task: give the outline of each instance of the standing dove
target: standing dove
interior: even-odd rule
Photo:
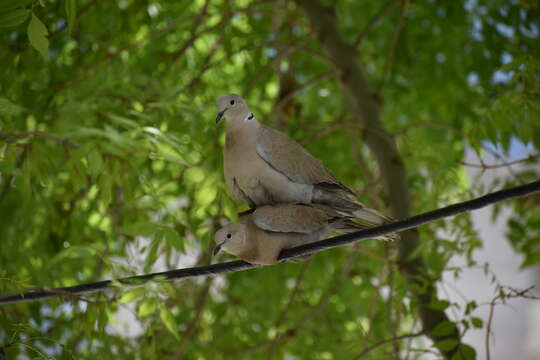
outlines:
[[[309,153],[299,144],[283,133],[258,122],[240,95],[230,94],[218,98],[218,112],[216,123],[223,117],[227,119],[226,141],[224,151],[224,175],[234,200],[247,203],[252,207],[282,203],[308,204],[347,216],[359,219],[371,225],[379,225],[392,220],[377,211],[366,207],[356,200],[355,193],[337,180],[329,170],[317,159]]]
[[[239,224],[229,224],[217,231],[214,237],[216,244],[214,255],[222,250],[236,256],[245,261],[255,264],[262,264],[266,265],[276,263],[281,250],[321,240],[332,232],[350,232],[365,229],[365,227],[356,223],[345,217],[340,216],[332,217],[322,210],[307,205],[289,204],[280,204],[273,206],[261,206],[250,212],[243,213],[240,217]]]

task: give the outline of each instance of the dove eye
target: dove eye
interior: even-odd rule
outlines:
[[[233,236],[230,234],[228,234],[226,235],[227,239],[229,239]]]
[[[235,103],[234,99],[233,101],[232,99],[230,102],[230,105],[234,105]]]

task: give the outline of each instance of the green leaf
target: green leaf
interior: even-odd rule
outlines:
[[[165,241],[167,245],[177,249],[183,248],[183,242],[182,242],[180,237],[177,232],[173,229],[168,227],[163,227],[162,232],[163,240]]]
[[[477,304],[476,301],[472,300],[474,301],[469,301],[466,305],[465,311],[465,315],[469,315],[471,312],[477,308]]]
[[[32,17],[27,30],[29,40],[32,46],[42,54],[46,59],[48,56],[49,41],[47,37],[48,33],[47,29],[40,19],[32,12]]]
[[[122,295],[118,301],[121,303],[126,303],[131,302],[145,296],[147,292],[146,288],[142,286],[132,289],[131,289],[126,292]]]
[[[431,331],[431,335],[440,337],[452,334],[456,329],[456,324],[450,321],[444,321],[440,323]]]
[[[145,300],[139,305],[138,314],[141,317],[146,317],[155,313],[157,309],[157,302],[155,298],[151,298]]]
[[[26,9],[17,9],[11,11],[7,13],[0,14],[0,27],[10,27],[19,25],[27,20],[28,16],[31,11]]]
[[[166,306],[161,306],[160,311],[160,317],[166,327],[177,340],[180,341],[180,336],[178,332],[178,329],[177,324],[172,314],[168,309]]]
[[[452,356],[451,360],[472,360],[476,359],[476,353],[475,349],[468,345],[464,344],[460,344],[460,345],[453,356]]]
[[[453,349],[458,345],[458,341],[457,340],[452,338],[448,338],[437,342],[433,345],[442,351],[449,351]]]
[[[112,194],[113,190],[112,185],[112,178],[108,176],[100,176],[99,181],[99,194],[104,206],[108,206],[112,201]]]
[[[158,225],[146,220],[144,220],[134,223],[128,224],[123,227],[123,232],[128,235],[135,236],[137,235],[146,236],[152,235],[158,229]]]
[[[94,149],[87,155],[88,167],[88,173],[93,176],[97,176],[98,175],[102,172],[103,168],[103,160],[101,154],[95,149]]]
[[[450,304],[451,303],[446,300],[433,300],[429,305],[429,307],[435,310],[445,310]]]
[[[59,252],[51,259],[49,261],[48,265],[52,268],[58,264],[62,264],[65,260],[70,259],[75,259],[81,261],[87,259],[91,259],[95,258],[96,254],[98,253],[98,249],[96,247],[88,245],[73,245],[69,247],[64,249]]]
[[[6,13],[10,10],[21,8],[22,8],[29,4],[33,0],[1,0],[0,3],[0,13]]]
[[[476,328],[482,328],[483,326],[483,320],[480,318],[476,317],[472,317],[471,320],[472,325]]]
[[[158,256],[158,251],[160,247],[161,243],[158,239],[154,238],[151,243],[149,247],[149,250],[147,254],[145,263],[146,263],[145,267],[145,271],[149,271],[156,261]]]
[[[13,103],[9,100],[7,98],[3,97],[0,96],[0,115],[11,116],[16,116],[23,112],[25,109],[22,107]]]
[[[68,27],[68,32],[69,36],[71,36],[74,28],[75,27],[76,13],[76,4],[75,0],[65,0],[65,9],[67,17]]]

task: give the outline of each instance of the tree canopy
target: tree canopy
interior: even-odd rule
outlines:
[[[495,154],[503,165],[516,142],[540,149],[540,28],[540,4],[537,0],[491,1],[333,1],[119,0],[4,0],[0,5],[0,64],[4,70],[0,82],[0,294],[37,286],[57,287],[226,260],[211,258],[214,231],[247,207],[234,203],[227,194],[222,172],[223,125],[215,125],[216,99],[227,92],[243,94],[258,119],[289,134],[325,163],[339,179],[357,191],[360,200],[400,219],[500,188],[538,179],[538,173],[524,170],[494,181],[489,188],[468,181],[464,153]],[[285,263],[220,277],[171,283],[155,283],[129,290],[0,307],[0,356],[40,358],[277,359],[421,358],[428,351],[444,358],[474,359],[476,350],[459,340],[467,330],[486,326],[474,313],[475,301],[461,309],[435,290],[444,272],[461,273],[447,264],[453,256],[465,256],[469,267],[477,266],[474,252],[483,245],[467,213],[404,233],[399,245],[372,241],[320,253],[303,263]],[[540,263],[540,201],[534,197],[494,206],[494,217],[502,205],[513,207],[508,240],[524,257],[524,267]],[[491,164],[478,163],[486,172]]]

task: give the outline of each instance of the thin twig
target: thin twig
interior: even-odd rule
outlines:
[[[375,188],[381,182],[369,166],[367,161],[365,160],[361,149],[357,141],[351,136],[350,139],[351,152],[361,172],[364,177],[367,185],[363,187],[363,191],[360,195],[364,194],[367,195],[371,203],[376,205],[375,207],[378,209],[384,209],[387,207],[380,195],[380,191]]]
[[[2,186],[0,188],[0,202],[4,198],[11,188],[12,183],[14,176],[13,172],[7,176],[5,176],[5,175],[1,177],[2,183],[1,181]],[[23,163],[28,152],[28,147],[24,147],[17,159],[15,168],[20,168]]]
[[[190,31],[191,35],[189,39],[176,51],[172,53],[172,60],[169,67],[175,64],[179,59],[195,41],[204,32],[198,33],[197,32],[199,28],[203,22],[203,20],[208,14],[208,8],[210,4],[210,0],[205,0],[205,1],[199,14],[195,19]],[[216,25],[221,26],[221,21]],[[215,26],[208,29],[214,30]]]
[[[273,346],[279,343],[281,343],[295,337],[301,329],[305,328],[326,306],[329,302],[333,295],[335,295],[344,284],[345,279],[347,279],[358,257],[358,253],[354,252],[351,252],[348,257],[339,274],[335,276],[330,287],[326,291],[319,301],[317,305],[307,312],[300,320],[295,323],[295,325],[289,328],[273,339],[256,345],[250,348],[245,354],[244,359],[249,359],[251,354],[263,348]]]
[[[84,69],[76,76],[62,83],[54,85],[60,89],[64,89],[74,84],[83,80],[103,66],[108,64],[120,56],[123,52],[130,52],[152,39],[164,33],[171,31],[188,22],[198,19],[200,13],[186,18],[175,21],[165,27],[154,30],[149,33],[143,38],[132,43],[113,53],[106,56],[101,60]],[[222,17],[222,19],[229,19],[233,14],[240,13],[244,13],[252,11],[255,6],[265,3],[267,1],[262,0],[260,1],[251,3],[246,7],[219,13]],[[213,27],[202,30],[198,35],[215,29],[215,26],[211,26]],[[223,23],[221,20],[219,24]]]
[[[540,157],[540,154],[536,154],[534,155],[530,155],[525,158],[520,159],[508,162],[506,162],[499,164],[486,164],[482,162],[481,164],[474,164],[463,161],[461,161],[461,164],[466,166],[485,169],[493,169],[510,166],[513,165],[520,163],[527,162],[534,160]]]
[[[38,131],[25,131],[27,132],[11,133],[0,133],[0,140],[4,140],[8,142],[29,137],[33,137],[42,138],[54,141],[58,143],[72,147],[78,147],[79,145],[67,139],[59,137],[55,135],[50,134]]]
[[[390,332],[394,337],[398,337],[397,333],[398,334],[400,326],[400,316],[401,312],[399,311],[393,312],[394,299],[396,283],[394,267],[396,265],[389,264],[383,268],[388,268],[388,278],[387,282],[389,287],[389,293],[387,302],[386,306],[387,306],[386,312],[387,310],[389,321],[389,326],[391,326]],[[400,352],[399,343],[396,341],[392,342],[394,357],[398,360]],[[386,252],[388,253],[388,248],[385,248]]]
[[[342,121],[344,114],[340,114],[331,121],[321,129],[314,133],[301,139],[300,143],[305,145],[322,138],[334,132],[342,129],[346,129],[350,130],[354,129],[358,129],[358,124],[354,122],[346,121],[347,122]]]
[[[429,128],[440,129],[446,131],[450,131],[462,137],[466,137],[464,132],[450,125],[442,123],[428,122],[416,122],[406,126],[399,131],[394,133],[395,136],[399,136],[404,135],[411,130],[415,128],[419,128],[424,127]]]
[[[207,55],[199,66],[200,70],[197,75],[192,78],[187,85],[176,92],[176,96],[190,90],[196,86],[201,80],[203,76],[208,70],[212,68],[211,63],[212,58],[216,55],[218,47],[221,45],[226,33],[221,33],[217,40],[210,46],[210,49]]]
[[[401,13],[400,18],[395,31],[389,51],[383,71],[383,73],[377,94],[381,95],[392,65],[393,59],[398,41],[405,22],[406,14],[409,6],[410,0],[403,0],[402,12]]]
[[[294,48],[294,50],[304,53],[309,56],[313,58],[317,58],[329,64],[333,65],[335,64],[331,58],[326,55],[308,47],[306,47],[301,45],[287,44],[283,44],[279,43],[275,45],[276,48],[283,49]]]
[[[209,291],[213,281],[213,278],[207,278],[203,286],[198,300],[195,308],[193,317],[186,329],[183,333],[181,337],[181,341],[174,353],[179,354],[178,358],[181,359],[184,357],[185,348],[188,342],[193,336],[201,317],[203,311],[208,299]]]
[[[398,341],[404,339],[412,338],[424,335],[424,333],[422,332],[416,332],[418,333],[406,334],[394,337],[380,341],[368,347],[361,352],[355,359],[360,359],[365,356],[373,350],[381,346],[389,343],[393,343]]]
[[[528,294],[535,286],[531,286],[525,289],[520,290],[513,288],[505,286],[498,286],[499,294],[492,299],[489,304],[490,308],[486,328],[485,344],[486,358],[487,360],[491,359],[489,342],[490,334],[492,333],[491,329],[494,315],[494,310],[498,300],[505,300],[513,298],[523,298],[535,300],[540,300],[540,297]],[[510,291],[505,294],[504,290]]]
[[[295,298],[298,293],[300,286],[305,274],[311,259],[302,264],[302,266],[295,280],[295,284],[290,294],[287,302],[280,314],[275,324],[274,323],[274,327],[279,332],[279,327],[285,319],[293,303]],[[274,346],[282,335],[278,333],[274,338],[275,341],[270,343],[267,356],[268,360],[272,360],[275,346]]]
[[[85,13],[91,9],[97,4],[99,0],[91,0],[79,11],[77,12],[76,21],[78,21]],[[52,39],[58,35],[65,30],[68,26],[68,21],[64,21],[59,28],[50,34],[48,38]]]
[[[359,252],[359,253],[373,257],[387,264],[395,264],[398,263],[394,260],[387,258],[384,256],[376,252],[363,247],[361,245],[357,245],[359,246],[355,247],[355,251]]]
[[[514,179],[520,184],[524,184],[525,182],[522,176],[519,174],[515,172],[513,167],[510,166],[505,169],[514,177]],[[503,162],[507,161],[498,152],[492,149],[484,144],[483,146],[484,150],[485,150],[490,153],[498,159],[499,161]],[[479,159],[482,164],[484,164],[482,158]],[[485,172],[486,170],[487,169],[483,169],[481,173]]]
[[[269,61],[254,75],[246,86],[244,92],[246,94],[250,93],[264,75],[272,70],[274,66],[280,62],[284,58],[293,53],[298,49],[300,45],[306,42],[309,38],[307,37],[302,39],[296,44],[291,44],[287,47],[283,46],[284,50],[280,51]]]
[[[325,73],[324,73],[314,77],[305,83],[300,87],[289,93],[278,102],[274,107],[274,112],[277,113],[282,110],[281,109],[290,99],[299,94],[303,92],[307,89],[323,81],[333,77],[337,75],[337,71],[330,71]]]
[[[309,259],[303,263],[301,268],[295,280],[295,285],[293,289],[290,294],[289,298],[278,319],[275,324],[276,329],[282,324],[286,317],[293,303],[295,298],[298,293],[303,279],[311,259]]]
[[[380,9],[378,13],[374,16],[361,32],[356,39],[353,44],[354,47],[357,48],[359,47],[365,38],[373,29],[387,12],[392,9],[392,8],[397,2],[397,0],[389,0],[384,7]]]
[[[490,308],[488,317],[488,321],[486,326],[485,347],[486,355],[486,359],[489,360],[491,359],[490,352],[489,340],[491,332],[491,327],[493,318],[495,303],[499,298],[499,296],[493,298],[490,304]]]

